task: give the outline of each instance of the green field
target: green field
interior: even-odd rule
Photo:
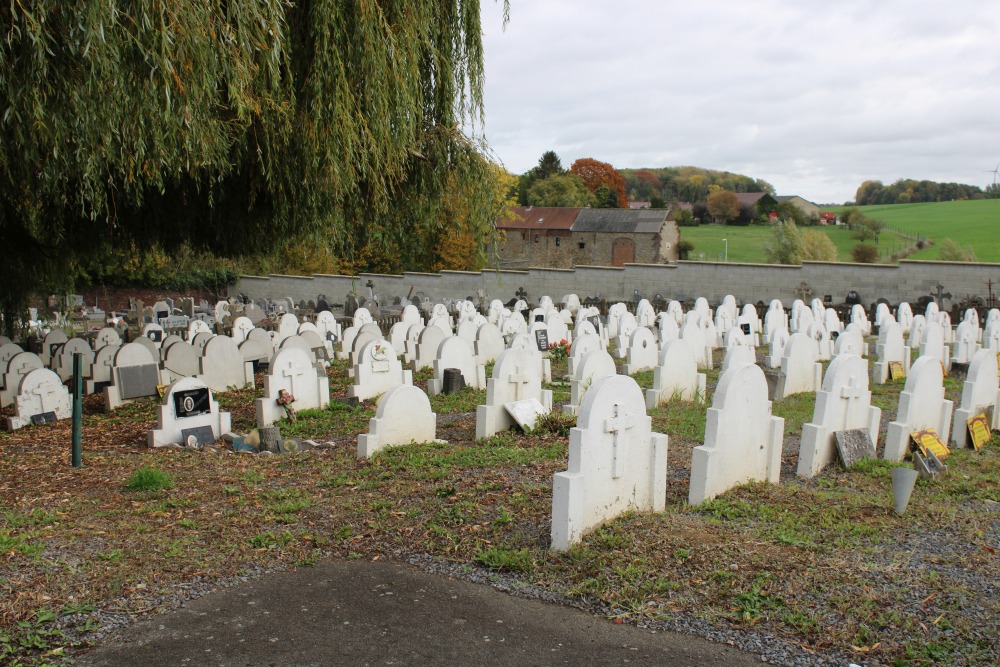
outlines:
[[[883,221],[888,227],[923,236],[937,243],[946,238],[951,238],[962,246],[973,247],[978,261],[1000,263],[1000,199],[933,203],[885,205],[859,207],[865,215]],[[764,247],[771,235],[770,226],[739,227],[716,225],[703,225],[696,227],[680,227],[681,238],[694,244],[690,260],[723,261],[727,244],[722,239],[728,239],[728,258],[730,262],[766,263]],[[850,251],[857,242],[843,227],[814,227],[830,236],[838,250],[840,261],[851,262]],[[888,229],[881,234],[879,246],[883,256],[890,255],[912,245],[912,241],[899,236]],[[935,245],[909,256],[908,259],[927,260],[938,260],[939,247]],[[824,211],[841,212],[845,207],[822,207]]]
[[[689,256],[690,260],[707,261],[724,261],[726,246],[722,239],[728,239],[728,258],[729,262],[766,263],[765,245],[771,237],[771,226],[756,225],[743,227],[716,225],[703,225],[696,227],[680,227],[681,239],[694,243],[694,249]],[[857,242],[844,227],[805,227],[826,233],[837,248],[839,261],[851,262],[850,250]],[[912,243],[891,233],[883,233],[879,245],[887,255]]]
[[[1000,262],[1000,199],[961,201],[930,203],[881,205],[858,207],[866,216],[883,221],[886,225],[924,236],[937,243],[946,238],[951,238],[962,246],[970,246],[974,249],[977,260],[985,262]],[[938,260],[939,247],[933,246],[908,257],[909,259]],[[838,212],[845,207],[824,207],[824,210]]]

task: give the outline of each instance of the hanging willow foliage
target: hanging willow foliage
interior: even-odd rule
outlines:
[[[265,251],[283,237],[309,232],[332,240],[334,253],[363,267],[366,257],[385,255],[397,269],[429,267],[434,242],[444,231],[443,194],[457,183],[467,202],[469,226],[485,248],[496,216],[495,175],[486,145],[469,139],[461,129],[482,122],[483,60],[479,0],[13,0],[0,6],[0,23],[5,29],[0,51],[0,242],[11,261],[0,262],[1,306],[8,324],[32,288],[53,289],[71,273],[77,258],[119,242],[171,245],[186,241],[229,254]]]

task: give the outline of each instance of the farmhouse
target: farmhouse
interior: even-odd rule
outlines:
[[[600,209],[569,207],[513,207],[497,226],[504,236],[498,247],[499,265],[504,268],[548,267],[555,268],[570,268],[577,265],[622,266],[627,263],[665,263],[677,260],[677,244],[680,239],[677,226],[670,215],[670,209]]]
[[[807,218],[814,219],[819,218],[820,210],[818,205],[805,199],[800,196],[792,195],[774,197],[780,203],[789,202],[803,212]]]

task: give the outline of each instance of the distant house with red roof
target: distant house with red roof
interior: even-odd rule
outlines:
[[[507,268],[546,267],[557,268],[570,268],[577,265],[622,266],[626,263],[665,263],[677,260],[677,244],[680,238],[676,224],[670,216],[670,209],[603,209],[568,207],[519,207],[511,208],[497,225],[504,237],[498,248],[500,267]]]

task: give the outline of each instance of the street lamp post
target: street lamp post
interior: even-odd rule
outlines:
[[[726,239],[722,239],[725,245],[725,261],[728,262],[728,240]]]

